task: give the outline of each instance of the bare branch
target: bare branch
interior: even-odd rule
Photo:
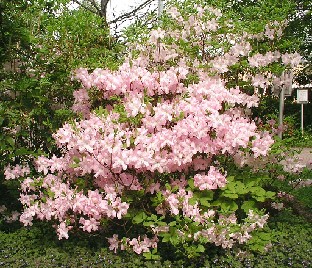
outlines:
[[[101,10],[99,6],[96,2],[95,0],[90,0],[93,7],[97,10],[98,14],[102,13],[101,12]]]
[[[123,14],[120,16],[114,19],[107,23],[110,24],[115,23],[121,20],[123,20],[129,18],[133,15],[138,11],[141,9],[142,9],[154,1],[152,0],[146,0],[146,1],[131,11]]]
[[[147,19],[144,14],[141,15],[136,17],[136,20],[140,22],[142,26],[146,26],[149,29],[151,29],[151,25],[156,22],[157,22],[157,16],[154,14],[157,14],[157,8],[151,11],[155,16],[154,15],[152,19]],[[124,20],[114,23],[114,31],[113,29],[114,34],[113,34],[116,39],[118,39],[123,36],[122,35],[121,30],[117,30],[123,23],[127,18],[124,19]],[[119,41],[123,44],[126,44],[127,41],[125,40],[121,40]]]
[[[97,9],[95,10],[88,6],[77,0],[72,0],[73,2],[78,4],[78,5],[91,12],[98,15],[101,15],[101,13],[99,13]]]

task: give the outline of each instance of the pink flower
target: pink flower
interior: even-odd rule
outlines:
[[[295,52],[296,53],[286,53],[282,55],[282,60],[285,65],[291,65],[289,66],[293,67],[297,66],[300,62],[302,57],[301,56],[299,53]]]
[[[267,25],[265,27],[265,37],[266,35],[269,39],[273,40],[275,37],[275,30],[271,28]]]
[[[166,199],[166,200],[168,203],[170,207],[170,210],[173,215],[177,215],[179,214],[179,210],[178,208],[179,204],[179,200],[177,198],[176,194],[170,194]]]
[[[81,228],[84,230],[82,231],[86,231],[90,233],[90,232],[98,230],[99,222],[97,221],[93,218],[92,218],[89,220],[83,219],[85,218],[80,218],[79,223],[83,225]]]
[[[159,28],[156,30],[152,30],[150,34],[150,41],[153,43],[157,43],[158,40],[164,38],[165,36],[165,31]]]
[[[252,81],[252,85],[255,87],[266,88],[266,85],[267,87],[269,81],[268,80],[268,79],[263,76],[264,75],[258,74],[254,77],[253,77]]]
[[[252,141],[252,150],[255,156],[255,157],[259,157],[260,155],[264,156],[267,155],[268,151],[269,151],[270,147],[274,142],[274,141],[270,135],[269,133],[265,133],[264,132],[263,137],[261,137],[258,135],[257,135],[255,140]]]
[[[69,235],[68,237],[68,228],[65,222],[61,222],[58,227],[57,230],[59,240],[61,240],[63,238],[68,239]]]
[[[125,203],[127,202],[122,202],[122,204],[121,202],[117,208],[118,212],[117,213],[117,218],[120,219],[121,219],[123,215],[126,215],[129,207],[129,204]]]
[[[213,190],[218,188],[219,187],[224,187],[226,184],[226,178],[217,170],[216,170],[214,166],[210,166],[210,170],[209,170],[207,175],[196,174],[194,177],[194,185],[200,189],[201,190]]]
[[[113,234],[113,237],[109,238],[108,239],[109,244],[110,244],[109,248],[110,250],[114,250],[115,254],[117,252],[119,244],[118,236],[117,234]]]
[[[21,165],[15,165],[12,169],[10,165],[9,165],[7,166],[6,166],[4,174],[5,175],[5,179],[8,180],[18,178],[29,174],[30,173],[30,169],[28,165],[23,166]]]
[[[160,189],[160,184],[158,181],[157,183],[153,183],[148,187],[146,191],[152,193],[150,194],[154,194],[154,192],[158,192]]]
[[[0,213],[2,213],[6,211],[7,209],[5,205],[1,205],[0,208]]]

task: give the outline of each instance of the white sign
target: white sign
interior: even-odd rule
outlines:
[[[297,92],[297,103],[307,103],[308,101],[308,89],[298,89]]]

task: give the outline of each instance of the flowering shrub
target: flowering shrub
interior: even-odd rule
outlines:
[[[58,146],[63,152],[62,156],[40,157],[35,161],[36,170],[40,175],[36,177],[27,176],[28,167],[7,167],[5,172],[8,180],[22,175],[20,202],[25,206],[19,221],[26,225],[32,225],[34,219],[54,221],[59,239],[68,238],[70,230],[78,228],[90,233],[106,226],[123,226],[126,234],[133,228],[133,235],[120,237],[116,232],[108,239],[110,250],[131,250],[148,258],[155,258],[159,243],[169,243],[177,247],[182,245],[188,256],[193,257],[205,251],[204,245],[211,243],[224,248],[231,248],[236,243],[258,244],[252,237],[268,242],[265,236],[255,235],[258,230],[263,228],[269,216],[257,204],[275,196],[273,192],[266,191],[262,186],[262,180],[253,176],[233,176],[226,164],[239,155],[257,158],[267,155],[273,140],[269,133],[258,130],[255,122],[248,117],[246,110],[257,105],[259,99],[257,95],[249,95],[241,91],[239,87],[231,87],[226,74],[236,63],[248,60],[251,67],[265,66],[281,59],[281,55],[276,52],[269,55],[251,54],[251,44],[233,34],[234,42],[229,49],[227,40],[223,45],[226,49],[217,55],[218,49],[202,50],[192,54],[180,48],[181,42],[192,43],[191,36],[214,34],[219,29],[222,15],[218,9],[197,7],[196,12],[187,18],[181,17],[177,8],[172,8],[168,13],[180,28],[185,25],[181,34],[176,31],[166,32],[160,28],[152,31],[144,47],[139,47],[139,52],[131,51],[139,57],[131,57],[116,71],[96,69],[91,73],[81,68],[76,71],[74,78],[81,82],[82,87],[74,93],[75,102],[73,109],[81,114],[81,118],[65,124],[53,136]],[[268,25],[263,36],[270,40],[276,31]],[[282,58],[283,62],[292,64],[297,56],[288,54],[288,58]],[[217,35],[219,40],[229,37]],[[202,56],[201,63],[194,59]],[[93,101],[102,104],[94,107]]]

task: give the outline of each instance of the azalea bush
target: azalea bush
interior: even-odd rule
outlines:
[[[253,50],[254,39],[270,42],[275,38],[280,38],[283,25],[278,23],[268,24],[262,33],[252,34],[243,34],[223,18],[219,9],[197,5],[187,14],[177,7],[173,7],[165,14],[163,25],[140,37],[141,43],[134,45],[129,44],[129,56],[117,71],[97,68],[91,72],[83,68],[77,69],[73,78],[81,82],[81,88],[75,92],[73,109],[78,115],[76,119],[66,123],[53,136],[62,154],[49,157],[41,156],[34,161],[35,172],[25,165],[7,166],[5,173],[7,180],[19,178],[21,194],[19,199],[24,207],[19,220],[26,226],[32,225],[34,220],[52,221],[59,239],[68,238],[70,233],[81,229],[86,232],[105,231],[111,251],[130,250],[151,259],[158,259],[157,248],[162,245],[169,244],[190,258],[198,256],[211,244],[225,248],[231,248],[236,244],[247,244],[252,249],[263,250],[271,241],[264,228],[269,216],[261,204],[275,197],[275,193],[267,190],[265,186],[269,178],[269,169],[259,168],[273,143],[273,139],[268,131],[262,131],[250,117],[250,109],[258,105],[260,90],[263,85],[282,84],[288,83],[267,71],[265,76],[252,76],[257,72],[264,72],[271,66],[294,66],[301,57],[295,53],[263,52]]]

